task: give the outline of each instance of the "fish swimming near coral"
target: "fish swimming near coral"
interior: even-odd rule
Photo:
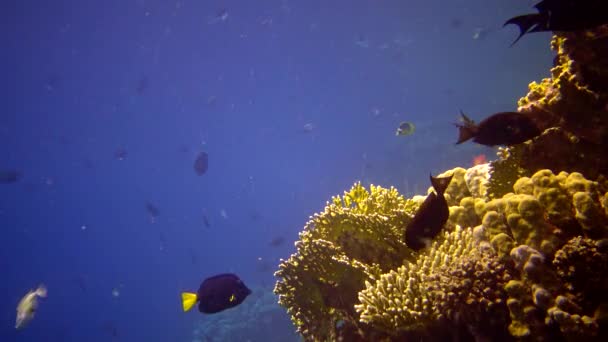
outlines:
[[[600,25],[608,23],[608,1],[602,0],[543,0],[534,6],[540,13],[528,14],[514,17],[505,22],[504,26],[511,24],[517,25],[521,31],[517,39],[510,45],[514,45],[525,34],[533,32],[556,31],[574,31],[590,29],[594,28]]]
[[[182,304],[184,312],[189,311],[198,301],[199,305],[198,308],[201,313],[216,313],[236,306],[242,303],[251,292],[251,291],[237,275],[229,273],[217,275],[206,279],[201,284],[197,293],[192,293],[186,292],[182,293]]]
[[[461,111],[462,123],[455,124],[459,129],[459,137],[456,144],[460,144],[470,139],[479,144],[488,146],[505,145],[507,146],[519,144],[538,136],[541,132],[535,123],[529,116],[516,112],[503,112],[497,113],[488,117],[477,124],[469,118]]]
[[[430,245],[431,240],[439,233],[449,218],[449,209],[447,203],[443,195],[453,176],[443,177],[433,177],[431,174],[430,180],[434,190],[426,198],[406,228],[404,238],[407,246],[414,250],[418,250]]]
[[[20,301],[16,310],[17,312],[15,329],[20,329],[26,326],[34,317],[36,311],[38,307],[38,299],[39,297],[43,298],[47,296],[47,290],[44,285],[40,285],[36,290],[32,290],[27,293]]]

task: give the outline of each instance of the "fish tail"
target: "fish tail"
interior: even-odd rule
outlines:
[[[452,175],[445,177],[434,177],[430,174],[430,181],[436,193],[440,195],[444,195],[443,194],[450,183],[452,179],[453,175]]]
[[[37,296],[42,297],[47,297],[48,292],[46,287],[44,284],[40,284],[35,293],[36,293]]]
[[[181,294],[182,298],[182,303],[183,311],[186,312],[190,310],[194,305],[197,301],[197,294],[193,293],[184,292]]]
[[[477,131],[477,127],[474,121],[469,118],[461,111],[460,111],[462,123],[455,123],[454,125],[459,128],[459,135],[458,140],[455,144],[460,144],[470,139],[476,135]]]
[[[503,27],[510,24],[514,24],[518,26],[520,33],[516,40],[510,45],[512,46],[524,35],[529,32],[534,31],[533,27],[539,24],[541,19],[541,14],[526,14],[528,15],[523,15],[512,18],[506,21]]]

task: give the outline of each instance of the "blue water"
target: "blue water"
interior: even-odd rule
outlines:
[[[0,341],[156,341],[235,340],[268,341],[297,341],[285,312],[269,303],[272,318],[262,316],[252,304],[269,296],[278,259],[288,257],[309,215],[322,210],[327,199],[348,189],[355,181],[396,187],[406,195],[425,192],[429,175],[460,165],[468,167],[476,154],[494,155],[494,150],[469,144],[454,146],[459,108],[477,120],[498,111],[516,110],[516,100],[526,93],[528,82],[547,76],[553,53],[549,51],[549,34],[531,34],[510,48],[518,30],[500,27],[508,17],[529,12],[533,1],[491,0],[320,0],[216,1],[184,0],[58,1],[6,0],[1,4],[1,52],[0,170],[19,170],[23,176],[18,182],[0,185]],[[238,315],[250,318],[248,327],[235,327],[196,312],[181,312],[180,291],[197,289],[202,279],[223,272],[236,272],[255,293],[240,306],[222,313],[227,320]],[[22,295],[42,282],[48,287],[49,297],[41,300],[35,319],[24,330],[15,330],[15,308]],[[209,170],[198,177],[191,166],[201,150],[209,154]],[[412,136],[396,137],[394,133],[401,121],[413,122],[417,128]],[[155,219],[144,209],[148,201],[160,210]],[[269,241],[282,236],[286,242],[273,247]],[[119,148],[127,152],[123,160],[114,157]]]

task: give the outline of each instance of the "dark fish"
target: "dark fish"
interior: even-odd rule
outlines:
[[[18,181],[22,178],[22,174],[20,171],[14,170],[0,170],[0,183],[8,184],[10,183],[14,183]]]
[[[281,236],[278,236],[274,238],[269,242],[269,245],[273,247],[277,247],[281,245],[285,242],[285,238]]]
[[[460,144],[470,139],[479,144],[488,146],[505,145],[507,146],[519,144],[538,136],[541,132],[534,122],[529,116],[516,112],[505,112],[497,113],[483,120],[478,125],[461,111],[462,119],[462,123],[455,124],[459,129],[459,137],[456,144]]]
[[[136,89],[137,94],[142,95],[148,88],[149,84],[149,80],[147,76],[142,76],[144,77],[140,78],[137,84]]]
[[[195,160],[194,164],[193,166],[196,174],[200,176],[204,174],[205,174],[208,169],[208,154],[205,152],[200,152]]]
[[[534,6],[540,13],[528,14],[514,17],[508,20],[504,25],[513,24],[517,25],[521,31],[517,39],[510,45],[514,45],[525,33],[551,31],[574,31],[590,29],[594,28],[600,25],[608,23],[608,1],[602,0],[543,0]]]
[[[203,214],[202,218],[204,226],[207,228],[210,228],[210,223],[208,218],[206,214]]]
[[[150,221],[152,223],[156,222],[156,217],[157,219],[160,214],[160,210],[155,205],[150,202],[146,202],[145,207],[145,208],[149,215]]]
[[[76,277],[75,281],[79,288],[84,292],[86,292],[88,287],[87,284],[86,278],[82,275],[80,275]]]
[[[446,201],[443,195],[453,176],[437,178],[431,175],[430,180],[435,192],[429,194],[418,210],[413,218],[406,228],[404,236],[407,246],[414,250],[418,250],[429,245],[431,240],[439,233],[448,219],[449,215],[449,209]]]
[[[239,277],[234,274],[228,273],[221,274],[205,279],[201,285],[197,293],[190,293],[186,292],[182,293],[182,303],[184,311],[189,311],[198,301],[199,305],[198,308],[201,313],[216,313],[236,306],[243,302],[247,296],[251,294],[251,290],[242,282]]]
[[[125,148],[120,147],[116,149],[114,153],[114,158],[118,160],[122,160],[126,159],[127,155],[127,152]]]

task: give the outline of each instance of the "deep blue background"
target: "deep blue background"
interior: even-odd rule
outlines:
[[[316,0],[218,1],[184,0],[59,1],[5,0],[0,7],[0,100],[0,170],[21,169],[24,178],[14,184],[0,184],[0,341],[190,341],[195,323],[205,318],[196,312],[182,313],[179,298],[181,290],[195,290],[203,278],[221,272],[237,272],[249,286],[273,283],[272,271],[264,267],[292,254],[293,243],[309,215],[322,210],[327,199],[346,190],[356,181],[392,186],[409,195],[426,191],[428,175],[459,165],[469,167],[473,156],[483,152],[492,158],[493,150],[470,144],[454,146],[459,108],[476,120],[498,111],[514,110],[530,81],[547,76],[552,57],[548,34],[534,34],[509,47],[517,35],[516,28],[500,28],[507,17],[530,12],[532,0]],[[48,286],[50,296],[42,301],[37,316],[25,330],[14,330],[15,308],[21,296],[42,282]],[[209,153],[209,171],[196,177],[191,165],[200,150]],[[411,137],[393,135],[400,121],[411,121],[418,127]],[[153,224],[144,207],[147,200],[159,208],[160,215]],[[269,240],[282,235],[287,241],[279,247],[269,247]],[[113,158],[118,147],[129,153],[124,161]],[[206,228],[201,220],[205,212],[212,226]],[[224,9],[228,15],[224,22],[216,16]],[[484,30],[479,39],[472,39],[479,28]],[[121,290],[119,298],[111,295],[114,288]]]

